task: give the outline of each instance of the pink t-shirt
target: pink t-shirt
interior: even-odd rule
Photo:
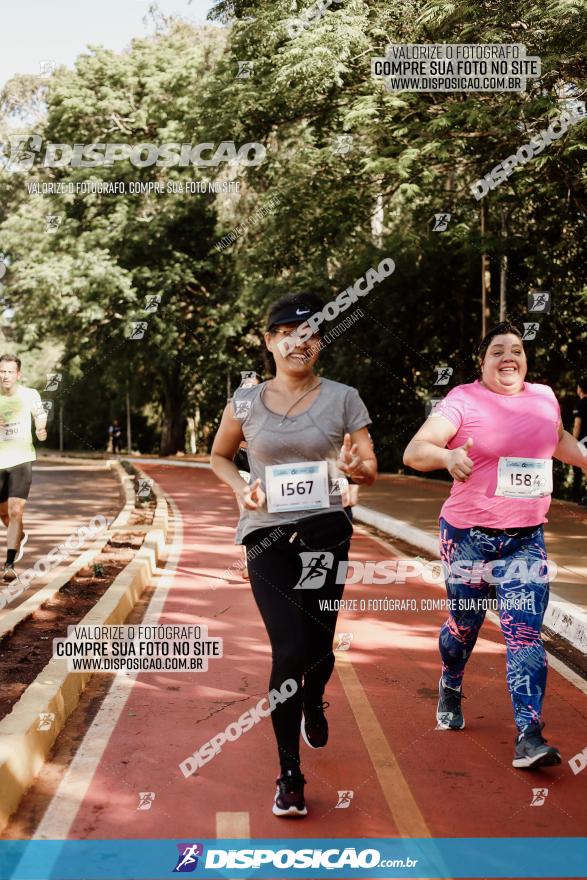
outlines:
[[[446,447],[450,449],[462,446],[469,436],[475,441],[468,454],[474,464],[472,474],[466,482],[454,481],[449,497],[443,505],[440,515],[455,528],[469,528],[477,525],[492,528],[517,528],[545,523],[551,500],[550,495],[539,498],[516,498],[496,496],[498,460],[502,456],[551,459],[558,442],[558,425],[560,421],[560,407],[552,389],[545,385],[526,382],[520,394],[510,395],[493,392],[476,381],[453,388],[442,401],[434,407],[434,414],[445,416],[458,430]]]

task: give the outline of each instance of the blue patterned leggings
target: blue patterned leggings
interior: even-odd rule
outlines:
[[[443,665],[443,680],[448,687],[459,687],[485,617],[486,607],[491,607],[490,585],[495,584],[495,599],[506,646],[506,678],[513,706],[515,722],[521,732],[528,724],[540,722],[547,677],[547,660],[540,633],[549,593],[548,570],[542,525],[522,537],[513,537],[505,532],[489,535],[475,528],[457,529],[440,518],[440,553],[444,565],[450,615],[440,631],[439,644]]]

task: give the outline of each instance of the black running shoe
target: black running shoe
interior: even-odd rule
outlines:
[[[437,729],[448,730],[459,730],[465,728],[465,721],[461,709],[462,691],[445,686],[441,675],[439,683],[439,698],[436,715],[437,723]]]
[[[543,737],[541,732],[544,726],[544,722],[530,725],[515,739],[515,755],[512,763],[515,768],[526,769],[560,764],[562,759],[559,751],[555,747],[547,745],[547,740]]]
[[[301,724],[301,731],[303,739],[310,748],[316,749],[324,747],[327,744],[329,733],[328,723],[324,713],[324,709],[329,707],[329,702],[321,702],[314,705],[304,705]]]
[[[272,809],[273,814],[277,816],[307,816],[307,811],[304,796],[304,785],[306,781],[302,774],[298,771],[288,770],[276,780],[277,788]]]

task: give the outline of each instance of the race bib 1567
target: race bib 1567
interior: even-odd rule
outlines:
[[[330,506],[328,476],[328,467],[325,461],[318,462],[303,462],[280,465],[266,466],[266,484],[267,510],[272,513],[325,508]]]

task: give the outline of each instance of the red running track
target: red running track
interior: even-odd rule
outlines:
[[[211,636],[224,638],[224,658],[210,661],[208,673],[141,674],[131,686],[127,702],[110,732],[108,743],[92,777],[67,836],[74,839],[126,838],[301,837],[412,837],[582,836],[587,826],[586,775],[575,775],[566,761],[587,746],[587,694],[551,668],[546,701],[547,736],[562,749],[563,765],[530,773],[511,768],[515,731],[505,681],[505,652],[499,628],[487,620],[466,673],[464,710],[468,727],[459,733],[434,730],[439,666],[436,637],[445,615],[443,611],[341,612],[337,631],[354,633],[349,652],[336,651],[337,665],[327,691],[331,736],[326,750],[312,751],[301,745],[309,814],[303,821],[274,818],[271,807],[278,767],[270,719],[264,719],[187,780],[177,765],[266,694],[271,650],[248,584],[238,572],[227,580],[223,572],[240,558],[240,548],[233,544],[236,512],[233,496],[208,470],[145,465],[144,469],[174,501],[181,514],[183,537],[175,579],[164,605],[161,622],[207,624]],[[412,580],[408,585],[348,585],[344,598],[442,598],[443,589]],[[374,561],[393,557],[380,541],[358,530],[353,540],[351,558]],[[156,793],[150,810],[137,810],[141,790]],[[532,806],[532,788],[549,788],[543,806]],[[336,808],[339,790],[354,792],[349,808]]]

